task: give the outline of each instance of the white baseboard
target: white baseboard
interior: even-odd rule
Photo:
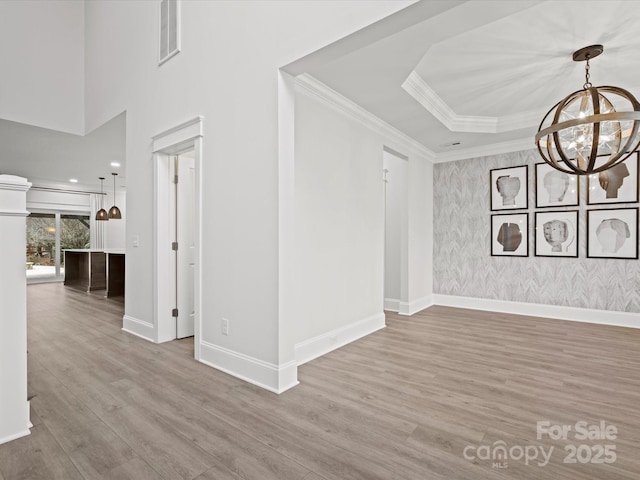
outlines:
[[[31,433],[28,427],[26,430],[20,431],[16,433],[0,438],[0,444],[3,444],[31,434]]]
[[[433,299],[431,295],[412,301],[413,302],[403,302],[397,299],[384,298],[384,309],[390,311],[396,312],[402,315],[410,316],[432,305],[433,305]]]
[[[200,345],[200,362],[270,391],[279,394],[293,387],[299,383],[297,379],[297,363],[293,361],[278,365],[263,361],[201,340]]]
[[[399,308],[400,306],[398,313],[401,315],[406,315],[410,316],[432,305],[433,305],[433,296],[429,295],[413,301],[411,302],[401,302]]]
[[[635,328],[640,328],[640,314],[636,313],[582,308],[552,305],[517,302],[489,299],[433,294],[433,304],[438,305],[514,314],[518,314],[532,316],[599,324]]]
[[[400,308],[401,301],[398,299],[388,298],[384,298],[384,310],[392,311],[395,312],[399,312]]]
[[[156,330],[154,325],[148,322],[126,315],[123,315],[123,325],[122,330],[126,332],[144,339],[157,344],[156,339]]]
[[[301,365],[307,362],[383,328],[386,326],[384,313],[380,313],[369,317],[301,342],[296,344],[294,348],[297,365]]]

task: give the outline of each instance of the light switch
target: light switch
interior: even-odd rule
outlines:
[[[132,246],[135,247],[139,247],[139,237],[138,235],[134,235],[132,238]]]

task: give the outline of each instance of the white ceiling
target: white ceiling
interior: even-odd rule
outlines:
[[[529,1],[521,0],[423,1],[396,14],[400,18],[394,31],[390,21],[378,23],[330,47],[331,55],[321,51],[304,59],[305,72],[425,146],[434,153],[437,162],[505,151],[505,145],[512,149],[534,148],[534,136],[545,113],[566,95],[581,88],[584,83],[584,62],[572,62],[572,52],[584,46],[600,43],[604,45],[604,54],[591,61],[591,80],[594,85],[613,85],[625,88],[640,98],[640,35],[636,32],[640,21],[640,1],[632,0],[579,1],[575,0]],[[353,37],[359,35],[373,36],[376,29],[381,32],[373,43],[361,47]],[[297,74],[296,65],[292,63],[291,70]]]
[[[97,129],[84,136],[76,135],[0,119],[0,173],[16,175],[25,177],[35,185],[55,186],[70,189],[94,188],[100,184],[98,177],[105,177],[105,189],[113,186],[111,172],[118,172],[117,185],[121,188],[125,183],[125,140],[126,114],[122,113]],[[110,166],[111,161],[122,164],[117,168]],[[78,183],[69,183],[70,178],[78,179]]]
[[[605,53],[591,62],[592,82],[596,85],[612,85],[624,87],[640,98],[640,35],[636,32],[640,21],[640,0],[544,0],[423,0],[365,29],[294,62],[284,69],[295,75],[305,72],[423,145],[432,152],[435,161],[445,161],[534,147],[533,139],[543,114],[563,97],[581,88],[584,82],[584,64],[571,61],[572,51],[598,42],[605,46]],[[36,184],[56,184],[70,188],[69,178],[78,178],[77,188],[98,186],[98,176],[104,176],[109,187],[112,160],[120,162],[118,185],[125,184],[125,113],[83,137],[0,119],[0,172],[24,176]]]

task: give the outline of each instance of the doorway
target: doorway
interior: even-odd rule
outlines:
[[[384,255],[385,259],[384,274],[384,309],[399,312],[407,305],[408,297],[408,188],[408,158],[385,147],[383,154],[383,163],[385,187],[385,248]]]
[[[202,168],[203,118],[197,117],[153,137],[154,173],[154,323],[142,325],[132,322],[126,326],[134,333],[158,343],[194,336],[194,359],[200,360],[201,305],[202,247],[201,236],[202,204],[201,172]],[[177,187],[175,182],[176,172],[178,179]]]

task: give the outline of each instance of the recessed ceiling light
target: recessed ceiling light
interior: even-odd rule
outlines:
[[[112,162],[109,164],[113,167],[120,167],[120,163],[118,162]]]
[[[69,181],[69,182],[74,183],[78,183],[78,180],[74,178],[70,178]]]

